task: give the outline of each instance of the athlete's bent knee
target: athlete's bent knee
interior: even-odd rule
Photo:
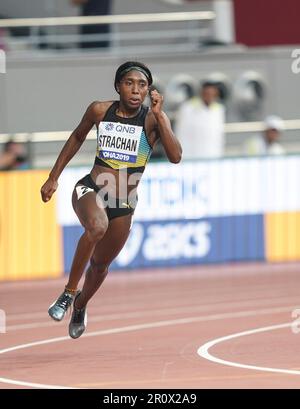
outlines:
[[[108,227],[108,223],[106,220],[98,219],[93,219],[89,220],[85,227],[86,233],[90,241],[95,242],[97,242],[102,239]]]

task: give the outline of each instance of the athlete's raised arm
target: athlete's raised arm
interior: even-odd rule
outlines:
[[[175,163],[179,163],[181,159],[182,153],[182,149],[181,145],[179,141],[174,134],[172,130],[170,121],[166,114],[162,111],[163,97],[156,89],[150,91],[151,106],[151,110],[156,120],[157,125],[157,129],[160,139],[165,150],[167,156],[170,162]]]
[[[100,111],[101,113],[101,107],[102,103],[96,101],[91,103],[83,116],[81,121],[77,127],[72,133],[69,138],[66,142],[57,159],[49,175],[49,177],[41,189],[41,194],[43,202],[48,202],[51,198],[53,194],[56,190],[58,186],[58,179],[60,175],[65,167],[78,151],[85,140],[89,132],[95,123]]]

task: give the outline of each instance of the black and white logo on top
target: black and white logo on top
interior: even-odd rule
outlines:
[[[90,192],[91,192],[95,191],[91,188],[81,185],[76,187],[77,198],[78,200],[86,194]]]

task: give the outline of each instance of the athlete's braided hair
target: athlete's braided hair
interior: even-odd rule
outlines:
[[[118,92],[117,88],[117,84],[120,82],[124,75],[126,75],[129,71],[134,70],[136,70],[142,72],[146,77],[148,81],[149,86],[151,86],[153,82],[153,80],[151,72],[149,68],[144,64],[140,62],[133,61],[129,61],[124,63],[117,69],[115,76],[114,86],[117,92]]]

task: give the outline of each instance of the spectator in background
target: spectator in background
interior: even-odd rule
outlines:
[[[5,52],[6,48],[5,43],[5,38],[6,34],[4,29],[0,28],[0,50],[4,50]]]
[[[111,0],[71,0],[72,4],[76,5],[81,7],[80,16],[89,16],[106,15],[110,14],[111,8]],[[80,35],[91,35],[110,34],[110,25],[106,24],[95,24],[91,25],[80,25]],[[93,40],[91,41],[83,41],[79,44],[81,48],[102,48],[109,47],[109,40]]]
[[[256,135],[251,137],[245,142],[244,147],[244,153],[247,155],[280,155],[285,153],[285,150],[279,141],[281,134],[284,129],[284,124],[282,119],[279,116],[271,115],[266,117],[264,121],[264,130],[261,135]]]
[[[24,144],[13,142],[15,141],[11,140],[4,145],[4,149],[0,157],[0,170],[11,170],[24,169],[28,168],[26,149]]]
[[[175,127],[176,134],[181,143],[183,150],[183,158],[193,159],[202,158],[214,158],[221,157],[224,153],[224,149],[225,141],[224,132],[225,112],[224,107],[219,101],[219,90],[217,84],[213,82],[205,81],[201,86],[199,96],[194,97],[182,104],[178,112]]]

